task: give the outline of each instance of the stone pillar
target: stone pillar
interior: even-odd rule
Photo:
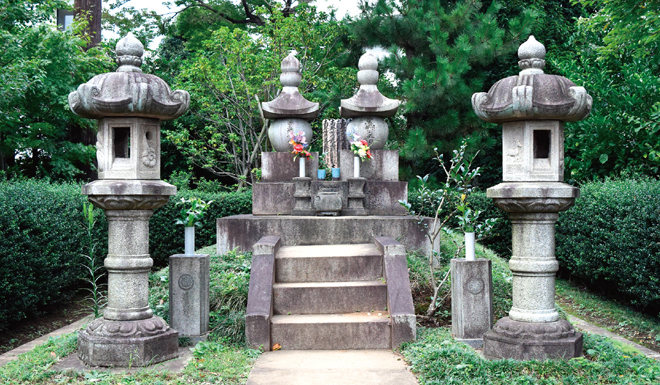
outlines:
[[[508,213],[512,224],[513,253],[509,266],[513,274],[513,304],[508,317],[499,320],[491,331],[484,334],[484,355],[489,358],[511,358],[519,360],[557,358],[568,359],[582,355],[582,336],[565,320],[561,320],[555,306],[555,275],[558,269],[558,263],[555,257],[555,243],[554,226],[560,212],[570,208],[579,194],[579,189],[563,183],[564,169],[563,122],[585,119],[591,111],[592,99],[583,87],[578,87],[568,79],[543,73],[545,47],[531,36],[518,50],[521,74],[498,81],[487,93],[474,94],[471,102],[478,117],[490,122],[503,124],[503,183],[487,190],[487,196],[493,199],[496,205]]]
[[[108,273],[108,302],[103,317],[92,321],[86,330],[79,332],[78,355],[84,363],[94,366],[144,366],[178,357],[178,333],[169,327],[162,318],[154,316],[148,304],[149,292],[148,285],[149,273],[154,261],[149,256],[149,220],[153,214],[153,210],[167,203],[170,195],[176,194],[176,187],[160,181],[126,181],[118,182],[99,180],[83,187],[83,191],[94,205],[104,210],[108,221],[108,255],[104,263]]]
[[[189,94],[183,90],[171,91],[168,85],[158,77],[142,73],[141,66],[144,46],[130,33],[118,42],[116,48],[118,68],[116,72],[98,75],[69,95],[69,103],[73,112],[84,118],[98,119],[99,127],[96,146],[99,174],[99,180],[83,186],[82,191],[94,205],[104,210],[108,221],[109,244],[105,266],[108,272],[108,302],[103,317],[92,321],[86,330],[80,331],[78,339],[78,356],[85,364],[93,366],[144,366],[175,358],[178,352],[178,333],[169,327],[164,320],[153,315],[148,303],[149,294],[148,279],[153,262],[149,254],[149,222],[154,210],[166,204],[177,188],[160,180],[160,121],[175,118],[184,114],[189,105]]]
[[[169,291],[169,318],[172,327],[178,331],[180,336],[189,338],[192,344],[207,340],[208,336],[209,315],[210,305],[209,301],[210,257],[207,253],[202,255],[176,255],[170,256],[169,263],[170,272]]]
[[[483,335],[492,328],[493,321],[492,300],[492,284],[491,261],[487,259],[479,259],[471,261],[464,259],[451,259],[452,323],[452,334],[457,340],[466,343],[475,348],[481,348],[483,344]]]

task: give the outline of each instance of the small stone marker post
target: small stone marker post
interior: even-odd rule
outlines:
[[[451,259],[452,323],[452,334],[457,340],[466,343],[475,348],[481,348],[483,344],[483,335],[492,328],[493,321],[492,300],[492,284],[491,261],[487,259],[466,260],[468,259]]]
[[[116,48],[118,68],[116,72],[98,75],[69,95],[69,103],[73,112],[82,117],[98,119],[97,153],[99,180],[83,186],[82,191],[94,205],[103,209],[108,220],[108,255],[104,262],[108,272],[108,301],[104,316],[91,322],[86,330],[80,332],[78,339],[78,356],[85,364],[93,366],[143,366],[175,358],[178,350],[178,333],[169,327],[162,318],[154,316],[148,304],[148,278],[153,262],[149,254],[149,220],[154,210],[166,204],[171,196],[176,194],[176,187],[160,180],[160,121],[173,119],[185,113],[189,105],[189,94],[185,91],[172,91],[163,80],[155,76],[142,73],[141,66],[144,46],[130,33],[118,42]]]
[[[555,242],[554,225],[560,212],[572,206],[580,190],[563,182],[564,162],[564,122],[578,121],[587,117],[591,111],[592,99],[585,89],[560,76],[543,74],[545,47],[531,36],[518,50],[520,74],[499,81],[486,93],[475,93],[472,98],[473,108],[479,117],[489,122],[503,124],[503,183],[487,190],[487,196],[493,199],[498,207],[508,212],[512,225],[513,254],[509,266],[513,274],[513,305],[508,317],[501,318],[484,337],[484,355],[490,358],[511,358],[519,360],[557,358],[568,359],[582,355],[582,335],[576,332],[568,321],[561,320],[555,306],[555,274],[558,269],[558,263],[555,257]]]
[[[208,340],[209,309],[210,256],[206,254],[183,255],[177,254],[169,257],[169,314],[171,326],[178,331],[180,336],[189,338],[192,344]]]

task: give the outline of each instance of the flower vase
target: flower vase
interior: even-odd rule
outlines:
[[[318,180],[324,180],[326,177],[326,170],[324,169],[321,169],[317,170],[317,176]]]
[[[304,176],[305,178],[305,157],[301,156],[299,159],[299,177],[303,178]]]
[[[195,232],[195,227],[193,226],[191,227],[185,227],[185,255],[186,255],[190,256],[195,255],[195,238],[194,240]]]
[[[332,168],[331,170],[332,178],[334,181],[338,181],[340,178],[340,168]]]
[[[466,260],[468,261],[475,261],[475,233],[473,232],[466,232],[465,234],[465,238]]]
[[[353,177],[355,178],[359,178],[360,174],[360,157],[358,156],[354,156],[354,173]]]

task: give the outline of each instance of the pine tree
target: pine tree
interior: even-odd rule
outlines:
[[[483,125],[472,111],[471,96],[474,92],[484,91],[493,84],[485,84],[490,77],[489,68],[499,58],[506,54],[513,67],[516,63],[515,52],[522,41],[530,32],[536,14],[529,10],[524,10],[516,16],[508,15],[508,20],[497,20],[501,6],[494,2],[485,5],[477,1],[469,0],[450,1],[440,0],[379,0],[373,4],[362,2],[362,16],[351,24],[352,37],[364,46],[378,45],[387,48],[391,55],[383,60],[383,67],[395,75],[398,97],[405,101],[402,111],[405,118],[407,130],[395,130],[391,138],[404,143],[401,153],[404,158],[420,165],[433,154],[433,146],[443,153],[453,149],[460,139],[480,129]]]

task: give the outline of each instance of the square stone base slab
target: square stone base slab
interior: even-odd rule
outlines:
[[[136,329],[133,324],[152,320],[132,321],[107,321],[103,319],[97,319],[85,330],[78,332],[78,357],[86,364],[90,366],[119,367],[137,366],[141,367],[176,358],[178,354],[178,331],[168,328],[151,336],[139,336],[132,332]],[[111,335],[100,335],[91,331],[103,329],[112,331]],[[94,328],[94,324],[102,324],[99,328]],[[103,325],[105,323],[112,326]]]
[[[564,320],[547,323],[531,323],[514,321],[506,317],[498,321],[493,330],[487,332],[484,336],[483,354],[485,358],[493,360],[499,359],[532,360],[560,359],[569,360],[583,355],[583,337],[581,333],[575,331],[568,321]]]
[[[179,347],[177,357],[170,360],[141,367],[134,366],[130,367],[101,367],[89,366],[82,362],[75,352],[64,358],[48,369],[57,372],[68,372],[85,373],[93,371],[98,372],[105,372],[117,374],[122,373],[133,373],[146,371],[155,372],[179,373],[183,371],[186,366],[193,358],[190,347]]]

